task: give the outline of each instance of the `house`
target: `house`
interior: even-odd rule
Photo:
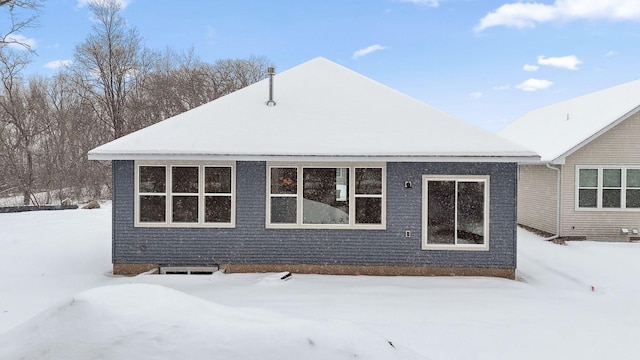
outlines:
[[[519,169],[518,220],[520,224],[543,231],[551,235],[569,239],[627,240],[639,237],[640,215],[640,79],[529,112],[502,130],[499,134],[540,154],[542,161],[538,164],[522,164]]]
[[[219,266],[229,272],[295,272],[345,274],[428,274],[489,275],[514,278],[516,263],[516,215],[517,163],[538,160],[537,154],[447,114],[324,58],[319,57],[221,98],[91,150],[89,159],[113,161],[113,273],[134,274],[160,267]]]

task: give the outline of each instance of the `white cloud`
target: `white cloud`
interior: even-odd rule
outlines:
[[[527,64],[526,63],[523,67],[523,69],[524,71],[533,72],[538,70],[539,68],[539,66]]]
[[[523,91],[532,92],[539,90],[545,89],[553,85],[551,81],[540,79],[531,78],[518,85],[515,87]]]
[[[618,55],[618,53],[614,51],[610,51],[606,53],[605,56],[608,57]]]
[[[640,1],[636,0],[555,0],[551,5],[534,2],[521,2],[505,4],[481,19],[475,30],[480,31],[496,26],[502,26],[520,28],[533,28],[539,23],[554,21],[569,21],[581,19],[635,20],[640,20]]]
[[[577,70],[579,64],[582,64],[582,61],[578,59],[575,55],[568,55],[570,56],[557,57],[553,57],[545,58],[545,56],[538,56],[537,63],[540,65],[550,66],[559,68],[563,68],[573,70]]]
[[[472,92],[474,93],[470,93],[469,96],[474,99],[478,99],[483,97],[483,93],[481,92]]]
[[[495,86],[494,85],[493,90],[500,91],[502,91],[510,89],[510,85],[508,84],[504,85]]]
[[[70,65],[74,62],[71,60],[53,60],[55,61],[51,61],[45,64],[43,67],[51,69],[56,69],[61,67],[65,67]]]
[[[440,0],[393,0],[396,2],[411,3],[428,7],[438,7],[439,5]]]
[[[77,7],[80,8],[81,8],[88,5],[89,3],[96,2],[105,1],[103,0],[77,0]],[[122,9],[126,8],[129,4],[132,1],[130,0],[116,0],[120,5]]]
[[[387,49],[387,47],[386,46],[382,46],[378,44],[376,44],[365,48],[358,50],[353,54],[352,59],[356,59],[374,52]]]
[[[517,3],[513,4],[504,4],[495,11],[488,14],[480,20],[480,24],[476,27],[476,31],[481,31],[490,27],[503,25],[502,26],[521,28],[530,27],[535,27],[535,22],[544,22],[553,20],[556,16],[553,11],[551,6],[537,3]]]
[[[28,46],[28,48],[33,49],[36,47],[37,41],[33,38],[29,38],[24,36],[20,34],[11,34],[6,37],[5,40],[8,43],[7,46],[14,49],[23,50],[27,50],[27,47],[24,45]]]

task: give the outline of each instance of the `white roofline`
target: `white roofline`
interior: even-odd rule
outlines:
[[[582,148],[592,141],[598,138],[622,122],[626,120],[632,116],[636,113],[640,111],[640,106],[638,106],[633,109],[622,116],[616,120],[612,122],[581,142],[554,159],[545,162],[553,164],[558,164],[560,165],[565,163],[566,158]]]
[[[230,161],[283,161],[330,162],[334,161],[361,162],[494,162],[509,163],[513,162],[524,163],[538,163],[541,158],[537,155],[530,155],[526,154],[513,156],[514,155],[496,156],[486,155],[470,156],[448,155],[401,155],[397,156],[387,155],[365,155],[359,156],[347,155],[343,156],[333,155],[253,155],[211,154],[131,154],[121,153],[117,154],[95,153],[90,153],[88,157],[91,160],[201,160],[219,161],[221,160]]]

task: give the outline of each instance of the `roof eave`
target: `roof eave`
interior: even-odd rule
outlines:
[[[300,162],[304,161],[313,162],[357,162],[361,161],[368,162],[374,161],[389,162],[476,162],[533,163],[541,161],[538,155],[528,153],[518,154],[490,155],[467,155],[445,154],[401,155],[378,154],[372,155],[304,155],[250,154],[214,154],[192,153],[117,153],[91,152],[87,155],[89,160],[100,160],[104,161],[119,160],[164,160],[233,161],[295,161]]]

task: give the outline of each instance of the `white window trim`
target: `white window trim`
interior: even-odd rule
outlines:
[[[490,233],[489,229],[490,225],[490,176],[486,175],[423,175],[422,178],[422,239],[422,250],[445,250],[468,251],[489,251]],[[460,181],[465,182],[476,181],[485,183],[484,192],[484,244],[456,244],[452,245],[448,244],[431,244],[427,243],[428,237],[428,181]],[[457,210],[455,216],[457,227]]]
[[[386,192],[387,180],[386,163],[355,163],[351,162],[345,163],[341,162],[319,163],[268,162],[266,168],[266,198],[265,227],[271,229],[323,229],[368,230],[386,230]],[[349,224],[303,224],[303,168],[349,168]],[[381,208],[381,224],[359,224],[355,223],[355,168],[382,168],[382,196],[375,195],[375,196],[361,194],[357,197],[381,197],[382,201]],[[297,201],[297,224],[273,224],[270,222],[271,216],[270,212],[271,208],[271,168],[293,168],[297,169],[297,195],[287,195],[290,197],[296,197]],[[278,197],[284,197],[284,195],[278,195]]]
[[[574,192],[574,209],[578,212],[640,212],[640,208],[626,208],[627,172],[630,169],[636,169],[640,170],[640,166],[610,165],[578,165],[575,167]],[[594,169],[598,171],[597,202],[596,201],[597,206],[593,208],[581,207],[579,205],[579,192],[580,188],[579,183],[579,174],[581,169]],[[602,197],[604,188],[603,183],[603,169],[622,170],[621,175],[621,188],[610,188],[613,189],[620,189],[621,193],[621,207],[619,208],[602,207]],[[634,186],[630,189],[636,189]]]
[[[222,162],[190,161],[145,161],[135,161],[134,166],[134,227],[153,227],[176,228],[234,228],[236,219],[236,161]],[[204,222],[205,206],[205,197],[219,194],[204,192],[204,179],[205,173],[203,169],[207,167],[231,167],[231,221],[228,223],[218,223]],[[172,222],[172,196],[197,196],[193,194],[172,193],[171,170],[174,167],[199,167],[198,211],[198,223]],[[165,181],[166,187],[164,193],[139,193],[139,168],[142,166],[156,166],[165,167]],[[140,195],[152,195],[165,196],[165,222],[140,222]]]

